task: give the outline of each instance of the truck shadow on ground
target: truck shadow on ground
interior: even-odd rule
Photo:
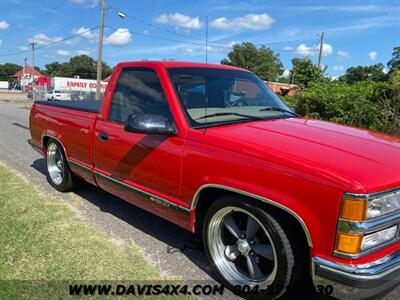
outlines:
[[[108,213],[125,222],[136,229],[141,231],[166,244],[167,245],[164,251],[164,255],[173,255],[179,252],[186,256],[193,263],[214,280],[218,282],[217,276],[212,272],[205,254],[201,241],[196,236],[172,223],[154,215],[119,198],[103,190],[88,183],[84,183],[79,189],[72,192],[99,208],[100,213]],[[281,299],[310,299],[332,299],[334,298],[313,294],[303,294],[299,294],[287,296]],[[30,166],[46,176],[47,168],[45,159],[38,159]],[[112,229],[114,234],[122,239],[128,229],[121,229],[122,232],[118,232],[120,226],[117,223]],[[144,245],[136,244],[140,247]]]

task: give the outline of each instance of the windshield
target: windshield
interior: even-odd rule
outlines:
[[[212,68],[172,68],[168,71],[180,99],[186,115],[191,127],[202,127],[253,120],[273,119],[293,116],[289,108],[267,87],[265,83],[252,73],[244,71]]]

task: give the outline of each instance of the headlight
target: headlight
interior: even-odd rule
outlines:
[[[383,216],[384,215],[389,214],[398,210],[400,211],[400,191],[396,191],[385,194],[374,196],[367,196],[363,197],[359,196],[345,195],[343,199],[340,217],[343,219],[354,221],[363,221]]]
[[[375,198],[369,200],[368,203],[367,215],[367,219],[369,219],[381,216],[395,211],[400,209],[400,191],[398,191],[393,193],[382,196]]]
[[[364,236],[361,245],[361,250],[365,250],[392,240],[395,236],[397,231],[397,225],[396,225],[389,228],[373,233]]]

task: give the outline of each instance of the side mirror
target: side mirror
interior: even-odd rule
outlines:
[[[159,134],[172,135],[176,134],[175,126],[168,121],[165,117],[161,115],[149,114],[139,114],[135,115],[131,115],[129,116],[124,129],[129,132],[151,134]]]

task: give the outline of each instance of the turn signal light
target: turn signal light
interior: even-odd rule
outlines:
[[[355,221],[362,221],[366,220],[366,215],[368,204],[368,203],[367,199],[351,198],[344,198],[342,204],[341,213],[340,218]]]
[[[351,254],[357,254],[360,252],[363,235],[358,234],[340,233],[341,232],[337,233],[336,241],[335,250],[339,252]]]

